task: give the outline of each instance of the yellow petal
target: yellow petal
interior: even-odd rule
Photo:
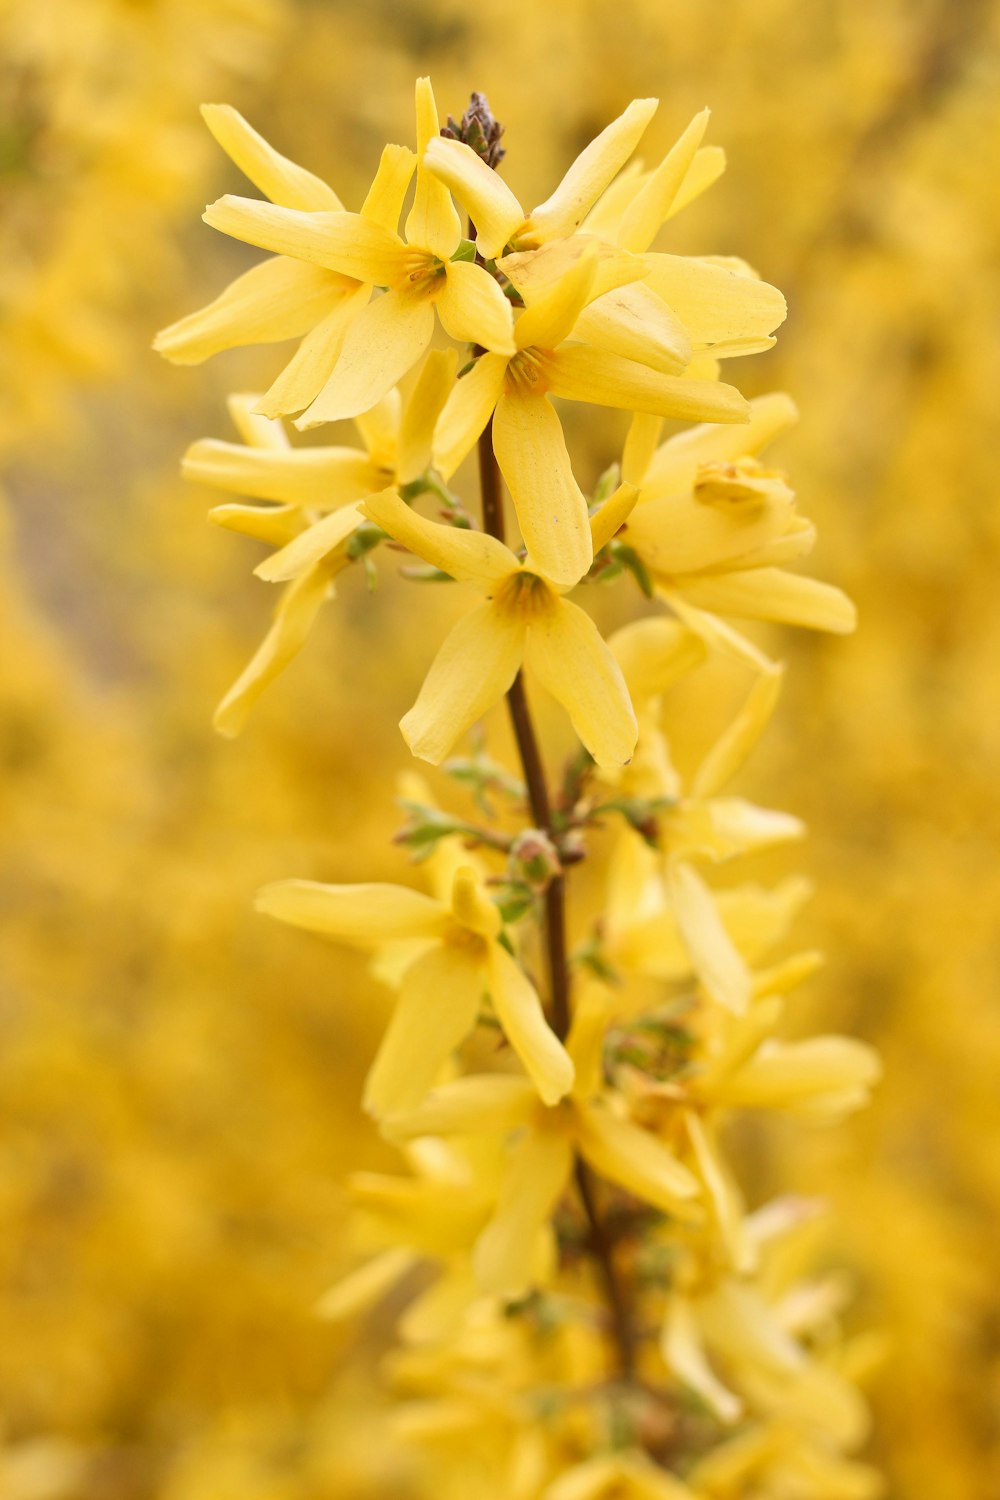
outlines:
[[[540,242],[573,232],[632,153],[657,107],[656,99],[639,99],[631,102],[624,112],[598,135],[576,159],[553,194],[530,212],[530,234]]]
[[[499,911],[495,903],[489,899],[483,887],[480,873],[468,865],[461,865],[455,871],[452,882],[451,907],[455,919],[461,926],[482,937],[493,939],[499,934],[502,924]]]
[[[275,380],[265,395],[259,399],[257,410],[265,415],[294,414],[309,406],[329,379],[341,352],[348,330],[369,302],[371,288],[367,285],[350,282],[351,291],[306,335],[292,359]]]
[[[756,679],[747,698],[738,713],[704,758],[691,784],[691,796],[702,798],[711,796],[722,788],[741,767],[756,744],[774,711],[780,691],[784,669],[779,666],[773,671],[760,674]]]
[[[709,1364],[690,1303],[684,1297],[672,1297],[669,1303],[660,1344],[664,1361],[677,1378],[702,1398],[711,1411],[724,1423],[730,1424],[738,1420],[743,1411],[743,1402],[719,1380]]]
[[[202,115],[216,141],[248,179],[275,203],[298,210],[342,210],[343,206],[335,192],[321,179],[277,152],[244,118],[234,107],[223,104],[206,104],[201,106]]]
[[[668,305],[648,287],[637,283],[616,288],[593,301],[583,311],[574,326],[573,337],[591,346],[638,362],[666,374],[679,374],[691,360],[692,346],[685,326]]]
[[[821,1114],[828,1105],[831,1118],[864,1104],[871,1089],[881,1076],[881,1062],[873,1048],[856,1039],[837,1036],[819,1036],[796,1042],[765,1041],[752,1059],[720,1087],[720,1100],[735,1107],[789,1109],[801,1108]]]
[[[460,220],[447,187],[442,180],[428,171],[424,163],[424,154],[430,142],[438,137],[439,121],[437,108],[429,78],[417,79],[415,95],[417,148],[417,180],[414,203],[406,222],[405,231],[408,244],[430,251],[443,261],[448,261],[457,248],[462,237]]]
[[[399,723],[404,739],[414,755],[438,765],[446,758],[458,737],[507,693],[519,668],[523,652],[524,627],[521,622],[499,611],[493,603],[482,603],[460,619],[450,631],[433,662],[414,705]]]
[[[695,607],[682,593],[654,575],[654,593],[667,604],[678,618],[712,650],[761,672],[773,671],[776,664],[746,637],[715,615]]]
[[[472,368],[456,382],[445,404],[436,429],[433,448],[434,464],[447,481],[472,449],[489,422],[502,390],[508,361],[505,356],[487,353],[478,358]]]
[[[636,720],[622,672],[593,621],[581,608],[566,600],[560,600],[555,611],[530,625],[525,656],[526,666],[567,710],[576,733],[600,767],[620,766],[631,760],[638,734]]]
[[[637,502],[639,491],[635,486],[625,483],[620,485],[615,491],[590,518],[590,522],[593,550],[595,555],[614,537],[628,518]]]
[[[184,456],[182,470],[185,478],[231,492],[303,506],[336,507],[364,496],[383,481],[365,453],[355,449],[336,447],[289,449],[282,452],[253,448],[206,438],[195,443]]]
[[[505,391],[498,400],[493,423],[493,443],[496,457],[511,494],[524,542],[534,563],[554,583],[571,587],[590,569],[593,555],[586,501],[574,477],[561,423],[546,396]]]
[[[737,1016],[748,1008],[752,986],[749,971],[726,930],[709,889],[691,866],[672,861],[668,869],[668,881],[677,925],[690,956],[693,969],[702,985],[712,999]]]
[[[405,403],[399,428],[398,453],[395,464],[395,473],[398,484],[405,485],[425,473],[431,461],[434,432],[445,403],[453,388],[458,360],[456,350],[431,350],[426,356],[418,378]]]
[[[255,575],[266,581],[273,582],[286,581],[295,578],[324,559],[345,543],[364,520],[358,504],[351,504],[336,510],[298,535],[293,540],[255,568]]]
[[[644,258],[647,268],[646,284],[668,304],[683,322],[695,348],[722,354],[729,343],[747,339],[758,339],[772,333],[784,320],[787,310],[784,297],[778,289],[748,274],[702,259],[652,253]]]
[[[325,422],[356,416],[375,406],[421,357],[432,337],[434,325],[433,307],[427,300],[405,297],[396,291],[391,290],[369,303],[352,323],[331,376],[312,404],[295,425],[303,429]]]
[[[523,349],[534,347],[553,349],[570,335],[593,293],[598,261],[594,247],[588,247],[584,254],[568,264],[565,273],[543,291],[519,314],[515,332],[517,347]]]
[[[705,109],[696,115],[656,170],[651,173],[623,215],[617,238],[620,245],[630,252],[646,252],[669,216],[676,196],[688,173],[707,127],[710,111]]]
[[[365,514],[415,554],[455,579],[476,583],[491,590],[520,566],[516,557],[505,545],[487,534],[429,521],[405,504],[392,488],[368,497],[364,504]]]
[[[666,375],[618,355],[603,352],[583,345],[566,344],[553,354],[546,364],[549,387],[553,394],[574,400],[686,420],[709,420],[715,422],[746,422],[749,411],[748,404],[735,388],[715,381],[690,379]]]
[[[608,644],[621,668],[633,701],[641,702],[658,696],[705,659],[706,650],[702,641],[678,622],[662,617],[649,617],[629,623],[609,638]]]
[[[423,157],[428,170],[450,188],[473,222],[477,235],[477,246],[484,259],[492,259],[499,255],[525,219],[524,211],[503,179],[480,156],[464,143],[435,136],[428,144]]]
[[[297,506],[262,506],[238,504],[223,504],[212,508],[208,513],[208,517],[214,524],[267,543],[275,547],[283,547],[300,533],[305,523],[301,508]]]
[[[588,980],[581,983],[574,1005],[572,1021],[566,1044],[566,1049],[573,1063],[576,1076],[573,1091],[575,1097],[585,1100],[598,1093],[603,1085],[603,1057],[605,1036],[614,1011],[610,991],[606,985],[595,980]]]
[[[709,463],[730,463],[741,457],[755,455],[798,420],[798,412],[791,398],[779,392],[752,399],[750,403],[750,420],[744,427],[730,427],[705,424],[674,435],[658,449],[649,464],[642,483],[642,504],[665,495],[691,491],[700,466]]]
[[[671,1214],[683,1213],[685,1203],[699,1195],[698,1180],[657,1138],[633,1123],[615,1116],[609,1109],[598,1105],[582,1105],[578,1112],[578,1147],[588,1164],[602,1177],[621,1186],[641,1199]]]
[[[389,286],[404,270],[406,250],[398,236],[360,215],[343,212],[305,212],[228,194],[208,207],[203,217],[210,226],[237,239],[283,255],[323,266],[359,281]]]
[[[417,163],[416,154],[401,145],[387,144],[383,149],[377,171],[361,209],[361,215],[395,235],[405,195]]]
[[[363,1108],[378,1118],[417,1107],[434,1083],[445,1062],[475,1026],[484,990],[482,965],[472,951],[445,943],[436,945],[414,961],[405,974],[393,1014],[364,1087]]]
[[[441,323],[450,337],[461,343],[477,344],[496,353],[511,355],[515,352],[513,314],[511,305],[498,283],[484,268],[469,262],[457,261],[447,263],[444,289],[437,297],[436,304]]]
[[[325,1321],[336,1322],[365,1313],[385,1297],[399,1281],[415,1267],[419,1260],[418,1255],[408,1248],[394,1247],[374,1257],[330,1288],[322,1297],[316,1307],[316,1314]]]
[[[431,897],[407,887],[380,883],[362,883],[347,885],[327,884],[309,880],[290,879],[271,883],[258,891],[256,909],[287,924],[332,937],[351,946],[367,947],[393,939],[442,937],[447,929],[447,915],[442,905]]]
[[[508,1040],[520,1059],[544,1103],[554,1104],[568,1093],[573,1084],[574,1067],[565,1049],[548,1025],[536,990],[520,966],[501,944],[491,941],[489,951],[489,988],[495,1011]]]
[[[748,1234],[744,1231],[744,1202],[715,1133],[695,1110],[685,1110],[683,1116],[698,1172],[703,1182],[716,1224],[730,1262],[735,1270],[745,1274],[755,1268],[756,1256]]]
[[[510,1297],[524,1293],[531,1287],[537,1254],[537,1242],[569,1180],[572,1169],[572,1148],[566,1136],[557,1130],[529,1132],[513,1149],[494,1218],[479,1237],[474,1252],[474,1267],[479,1284],[485,1292]]]
[[[252,708],[264,690],[294,658],[302,648],[323,603],[332,594],[332,585],[322,569],[316,569],[290,584],[276,607],[273,625],[250,662],[222,700],[214,713],[213,724],[217,731],[227,737],[234,737],[244,728]]]
[[[794,526],[794,495],[783,488],[763,498],[759,504],[725,506],[704,504],[689,495],[671,495],[641,504],[629,523],[628,538],[650,570],[688,582],[688,575],[701,575],[707,570],[724,570],[743,566],[743,560]]]
[[[773,568],[762,568],[744,572],[735,571],[714,575],[703,575],[682,580],[683,593],[697,608],[735,617],[770,621],[840,634],[851,633],[856,627],[856,610],[851,600],[840,589],[815,579]]]
[[[556,240],[529,251],[514,252],[502,258],[498,263],[499,268],[510,280],[529,306],[564,276],[579,259],[593,252],[598,257],[592,293],[595,298],[619,286],[641,280],[646,270],[645,258],[634,257],[589,234],[579,233],[567,239]]]
[[[232,422],[243,441],[251,447],[285,452],[291,447],[283,421],[265,418],[255,410],[260,396],[250,393],[232,393],[227,397],[226,404]]]
[[[538,1094],[530,1080],[515,1075],[494,1074],[466,1076],[440,1086],[427,1095],[417,1107],[387,1118],[384,1132],[389,1139],[399,1142],[418,1137],[461,1135],[499,1132],[516,1129],[529,1123],[537,1109]]]
[[[354,289],[356,284],[321,267],[280,256],[266,260],[234,280],[212,303],[172,324],[157,335],[152,347],[176,364],[197,364],[221,351],[253,343],[277,342],[302,336]]]
[[[393,472],[396,461],[403,406],[400,391],[394,386],[373,406],[366,411],[355,415],[353,422],[374,464],[389,473]]]
[[[724,150],[718,146],[702,147],[697,151],[667,214],[668,220],[714,184],[725,171],[726,159]]]
[[[632,418],[623,451],[622,462],[622,477],[628,482],[639,486],[643,485],[654,456],[661,431],[663,419],[646,413],[635,413]]]

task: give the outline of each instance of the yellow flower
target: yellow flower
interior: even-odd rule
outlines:
[[[492,536],[429,522],[406,506],[393,491],[386,491],[365,501],[364,513],[419,556],[456,579],[478,585],[488,599],[459,620],[442,644],[414,706],[401,720],[401,730],[413,754],[439,765],[459,736],[507,692],[523,662],[568,711],[577,734],[599,765],[620,765],[629,759],[636,741],[636,723],[623,676],[592,620],[583,610],[562,597],[562,590],[529,561],[521,562],[511,550]],[[599,542],[610,526],[612,534],[635,495],[623,486],[592,519]]]
[[[535,987],[501,941],[501,916],[468,867],[457,871],[448,903],[404,887],[376,884],[341,886],[298,880],[279,881],[260,890],[257,907],[268,915],[364,949],[400,939],[427,939],[427,948],[404,970],[397,1007],[366,1082],[364,1104],[378,1117],[419,1104],[450,1054],[476,1026],[484,993],[489,994],[502,1028],[541,1097],[552,1104],[571,1088],[574,1068],[565,1049],[548,1027]]]
[[[626,1450],[593,1458],[566,1470],[542,1492],[541,1500],[697,1500],[697,1494],[678,1478],[653,1461],[642,1450]]]
[[[401,170],[392,179],[389,206],[353,215],[337,209],[300,209],[226,195],[206,210],[205,221],[225,233],[306,264],[327,269],[366,287],[387,288],[353,318],[322,387],[297,425],[304,427],[357,415],[373,407],[421,357],[434,333],[436,308],[446,332],[460,342],[476,342],[496,351],[514,353],[511,307],[495,278],[481,266],[454,258],[462,239],[460,220],[446,188],[419,163],[414,203],[406,222],[405,241],[394,231],[405,183]],[[420,154],[438,129],[437,110],[429,80],[420,79],[416,88],[417,137]],[[282,411],[298,410],[307,403],[284,401]]]

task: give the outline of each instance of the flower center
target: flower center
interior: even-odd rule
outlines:
[[[509,576],[500,585],[494,597],[496,605],[507,614],[525,623],[532,623],[551,615],[558,604],[557,596],[548,583],[540,577],[530,572],[522,570]]]
[[[438,294],[444,287],[446,275],[446,267],[438,258],[429,252],[413,250],[407,256],[404,262],[403,277],[401,289],[418,298],[425,298]]]
[[[507,386],[510,391],[522,394],[543,394],[548,388],[543,351],[533,346],[518,352],[509,362],[506,373]]]

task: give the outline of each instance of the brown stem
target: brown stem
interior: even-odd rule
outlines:
[[[617,1350],[621,1378],[630,1382],[635,1374],[636,1339],[627,1290],[618,1275],[614,1260],[613,1245],[597,1207],[593,1175],[579,1157],[575,1165],[576,1183],[588,1225],[588,1248],[601,1276],[609,1311],[612,1337]],[[565,876],[561,874],[551,880],[545,891],[544,933],[550,986],[552,1026],[560,1040],[565,1040],[571,1024],[569,971],[567,955],[565,908]],[[525,691],[523,677],[519,671],[507,695],[507,703],[525,779],[534,824],[552,838],[555,834],[545,772]],[[502,541],[504,537],[501,477],[492,447],[492,421],[480,438],[478,451],[483,525],[486,532]]]

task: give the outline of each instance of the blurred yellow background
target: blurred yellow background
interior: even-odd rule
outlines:
[[[178,480],[179,455],[199,435],[229,436],[224,394],[270,382],[275,351],[230,354],[194,371],[167,367],[149,351],[153,330],[203,302],[258,257],[200,224],[203,202],[244,186],[200,126],[198,102],[225,99],[356,208],[384,140],[411,141],[413,77],[430,71],[441,108],[458,115],[476,87],[507,126],[505,174],[525,202],[541,198],[588,138],[636,94],[661,97],[648,148],[654,158],[704,103],[730,162],[724,179],[671,226],[672,250],[742,255],[789,296],[790,315],[773,352],[728,367],[746,395],[789,389],[804,418],[776,452],[821,533],[817,570],[856,597],[862,626],[851,640],[788,633],[775,644],[792,666],[783,702],[746,789],[810,822],[805,864],[817,888],[804,926],[830,959],[810,988],[804,1026],[853,1031],[881,1047],[887,1075],[867,1116],[815,1138],[786,1125],[746,1144],[756,1194],[790,1185],[834,1202],[831,1256],[852,1268],[859,1324],[887,1335],[874,1387],[879,1461],[898,1500],[1000,1498],[1000,709],[1000,510],[992,495],[1000,364],[1000,6],[980,0],[516,0],[500,8],[456,0],[4,0],[0,5],[0,438],[4,520],[0,715],[0,1494],[7,1500],[370,1500],[394,1490],[389,1476],[368,1481],[371,1353],[313,1318],[313,1303],[341,1267],[342,1174],[385,1151],[357,1111],[361,1080],[385,1011],[361,964],[254,917],[253,890],[274,877],[403,878],[392,787],[409,760],[396,729],[440,632],[412,628],[413,600],[384,569],[374,599],[352,575],[295,667],[265,696],[245,736],[231,744],[213,735],[210,712],[261,636],[272,597],[251,575],[253,545],[203,524],[208,498]],[[616,454],[623,428],[588,421],[573,432],[585,484]]]

